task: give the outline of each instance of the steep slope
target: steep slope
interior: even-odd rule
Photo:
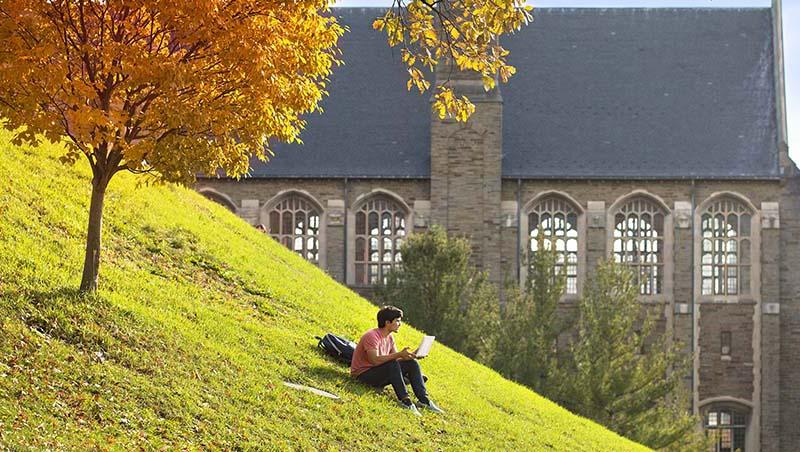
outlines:
[[[141,187],[137,178],[123,173],[112,182],[106,204],[100,292],[87,298],[76,293],[80,275],[90,185],[84,162],[69,168],[58,163],[58,146],[20,147],[9,145],[9,133],[0,133],[0,300],[0,447],[83,449],[179,448],[184,449],[245,448],[359,450],[392,446],[424,450],[462,447],[513,450],[638,450],[643,448],[565,410],[439,344],[422,366],[430,377],[429,390],[448,414],[416,418],[397,407],[389,390],[380,393],[353,382],[344,368],[318,353],[312,335],[330,331],[353,337],[373,325],[376,308],[228,212],[191,191],[173,186]],[[308,384],[341,396],[340,402],[284,387],[283,381]],[[419,343],[420,333],[404,325],[397,339],[401,345]]]

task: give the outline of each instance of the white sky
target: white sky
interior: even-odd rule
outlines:
[[[789,150],[792,158],[795,162],[800,163],[800,28],[794,29],[790,24],[800,22],[800,0],[783,0],[783,24],[787,114]],[[528,3],[538,7],[596,7],[600,8],[615,7],[767,7],[771,6],[771,0],[529,0]],[[334,6],[387,6],[391,4],[391,0],[336,0]],[[797,140],[796,144],[792,147],[793,140]]]

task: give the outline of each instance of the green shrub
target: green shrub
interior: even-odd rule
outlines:
[[[669,344],[665,335],[657,333],[654,329],[655,312],[643,308],[639,298],[639,288],[632,272],[624,266],[608,260],[600,262],[585,288],[578,307],[577,336],[571,347],[568,361],[561,371],[564,375],[560,402],[572,410],[592,419],[621,434],[654,448],[689,449],[703,450],[704,440],[698,432],[699,419],[689,414],[686,407],[679,401],[687,399],[683,385],[681,369],[687,369],[687,358],[678,352],[678,344]]]
[[[380,303],[393,304],[404,310],[404,318],[415,327],[436,336],[437,340],[478,361],[488,363],[494,348],[494,339],[498,324],[498,299],[497,288],[488,281],[485,274],[476,270],[470,263],[471,248],[468,239],[449,237],[441,227],[434,226],[425,232],[412,235],[401,247],[402,264],[389,274],[385,285],[378,289],[377,299]]]
[[[528,269],[528,276],[522,289],[516,284],[507,284],[505,301],[501,310],[501,320],[502,328],[498,329],[498,336],[493,367],[505,376],[528,386],[549,398],[557,398],[559,391],[559,383],[558,366],[561,353],[558,342],[559,336],[570,327],[570,321],[558,312],[558,304],[564,292],[566,281],[564,273],[556,271],[557,254],[545,249],[540,241],[538,252],[532,254]]]

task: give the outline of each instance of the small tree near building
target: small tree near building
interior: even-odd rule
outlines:
[[[404,309],[404,316],[413,326],[436,336],[439,341],[470,357],[486,363],[494,347],[494,335],[498,326],[497,310],[498,304],[496,287],[488,281],[485,275],[474,268],[469,261],[471,250],[469,242],[466,238],[451,238],[440,226],[434,226],[425,232],[412,235],[401,247],[402,263],[388,275],[387,283],[378,289],[376,296],[379,302],[393,304]]]
[[[544,243],[540,240],[538,251],[531,254],[528,269],[528,276],[521,289],[515,282],[507,287],[505,300],[501,309],[500,322],[502,326],[498,331],[497,345],[493,367],[506,377],[527,385],[542,395],[552,399],[557,399],[559,394],[559,361],[563,359],[564,347],[559,347],[559,336],[570,328],[570,320],[563,314],[559,314],[558,305],[565,291],[566,279],[564,272],[556,270],[557,254],[544,248]]]
[[[668,448],[672,450],[702,450],[705,446],[704,438],[698,429],[699,419],[689,414],[683,401],[687,400],[682,378],[688,362],[679,354],[676,346],[668,343],[667,338],[654,332],[654,315],[643,308],[635,278],[629,269],[610,260],[599,263],[580,300],[576,337],[571,346],[570,360],[562,370],[564,387],[559,401],[569,409],[593,420],[624,436],[656,449]]]

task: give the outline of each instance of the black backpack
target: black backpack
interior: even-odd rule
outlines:
[[[345,364],[350,365],[352,360],[356,345],[354,342],[339,336],[327,332],[323,337],[315,336],[315,338],[319,340],[318,345],[325,353],[335,358]]]

